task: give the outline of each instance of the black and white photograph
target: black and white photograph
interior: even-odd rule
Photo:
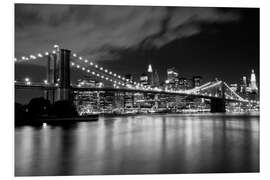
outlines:
[[[46,4],[14,3],[14,78],[13,82],[14,96],[13,104],[14,108],[14,176],[68,176],[113,175],[178,174],[219,173],[260,173],[260,7],[167,6],[72,4]]]

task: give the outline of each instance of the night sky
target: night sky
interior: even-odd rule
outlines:
[[[15,4],[15,57],[25,56],[51,50],[54,44],[58,44],[62,47],[73,51],[105,67],[122,75],[130,73],[137,77],[147,70],[147,64],[151,63],[154,69],[158,70],[160,79],[164,80],[167,67],[174,67],[178,69],[181,76],[189,78],[195,75],[201,75],[205,81],[216,79],[216,77],[229,83],[237,83],[243,75],[250,77],[251,69],[254,69],[258,80],[259,76],[259,8],[215,8],[195,7],[159,7],[125,6],[47,5],[41,5]],[[44,62],[37,61],[35,65],[27,63],[22,63],[15,66],[16,79],[19,80],[26,76],[31,77],[35,82],[45,78],[45,71]],[[78,76],[73,74],[73,79]]]

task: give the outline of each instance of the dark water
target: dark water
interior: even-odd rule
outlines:
[[[259,172],[259,116],[207,115],[145,115],[143,116],[106,118],[102,118],[97,122],[83,122],[71,125],[63,126],[55,126],[37,127],[25,126],[16,128],[15,133],[15,176],[36,175],[73,175],[108,174],[134,174],[157,173],[186,173],[229,172]]]

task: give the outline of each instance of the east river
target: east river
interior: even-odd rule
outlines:
[[[164,115],[148,115],[113,117],[100,117],[98,122],[82,122],[61,126],[45,125],[41,127],[27,126],[15,127],[15,175],[20,176],[43,175],[78,175],[111,174],[188,173],[249,172],[259,172],[259,115],[233,114],[197,114],[191,115],[168,114]]]

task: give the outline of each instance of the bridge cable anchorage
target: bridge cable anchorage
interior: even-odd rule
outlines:
[[[92,67],[98,70],[99,71],[104,72],[102,73],[109,75],[107,76],[112,76],[113,78],[118,79],[126,83],[132,84],[136,86],[136,85],[143,86],[143,85],[137,82],[127,79],[124,77],[107,69],[94,63],[93,62],[88,60],[89,59],[84,58],[81,56],[79,56],[75,53],[73,53],[72,56],[80,61],[82,61],[86,64],[88,64]]]

